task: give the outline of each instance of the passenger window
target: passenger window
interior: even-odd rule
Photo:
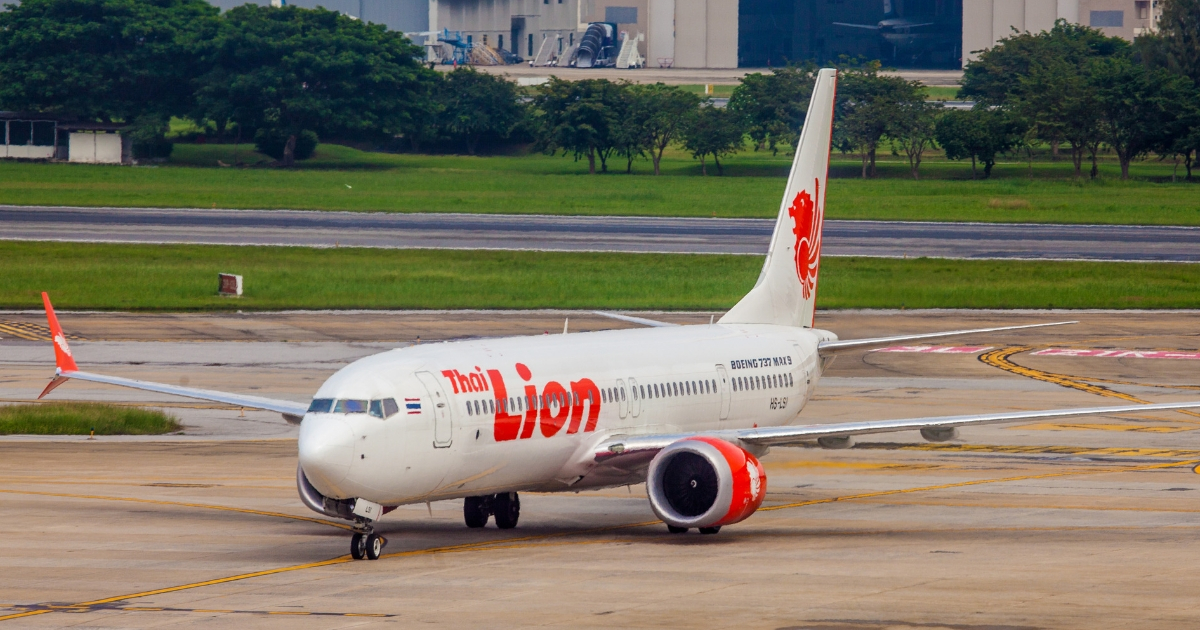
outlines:
[[[626,399],[626,394],[624,389],[619,389],[619,397],[620,401],[625,401]]]
[[[369,415],[376,417],[381,419],[384,418],[382,406],[382,400],[371,400],[369,408]]]
[[[383,405],[384,418],[388,418],[398,413],[399,409],[398,404],[394,398],[387,398],[382,401]]]
[[[337,400],[334,407],[334,413],[367,413],[368,401],[364,400]]]
[[[469,416],[474,415],[472,409],[472,402],[467,400],[466,405],[466,410]]]
[[[307,411],[309,413],[329,413],[334,403],[334,399],[313,399]]]

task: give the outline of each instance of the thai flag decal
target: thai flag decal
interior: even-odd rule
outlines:
[[[422,406],[419,398],[405,398],[405,405],[408,415],[417,415],[422,413]]]

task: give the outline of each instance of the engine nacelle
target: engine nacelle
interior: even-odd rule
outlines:
[[[766,494],[766,476],[762,466],[754,456],[745,450],[726,441],[710,437],[696,437],[678,441],[661,450],[650,463],[647,478],[647,488],[652,508],[656,515],[669,525],[686,528],[717,527],[742,521],[759,508]]]

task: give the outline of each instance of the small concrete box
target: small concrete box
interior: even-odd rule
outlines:
[[[224,296],[235,296],[239,297],[243,295],[243,280],[242,276],[233,274],[219,273],[219,281],[218,294]]]
[[[70,133],[68,154],[70,162],[85,163],[112,164],[123,164],[124,156],[123,138],[120,134],[89,131],[76,131]]]

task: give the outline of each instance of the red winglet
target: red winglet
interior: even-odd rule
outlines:
[[[79,371],[62,329],[59,323],[47,293],[43,291],[42,295],[54,346],[57,368],[64,372]]]

